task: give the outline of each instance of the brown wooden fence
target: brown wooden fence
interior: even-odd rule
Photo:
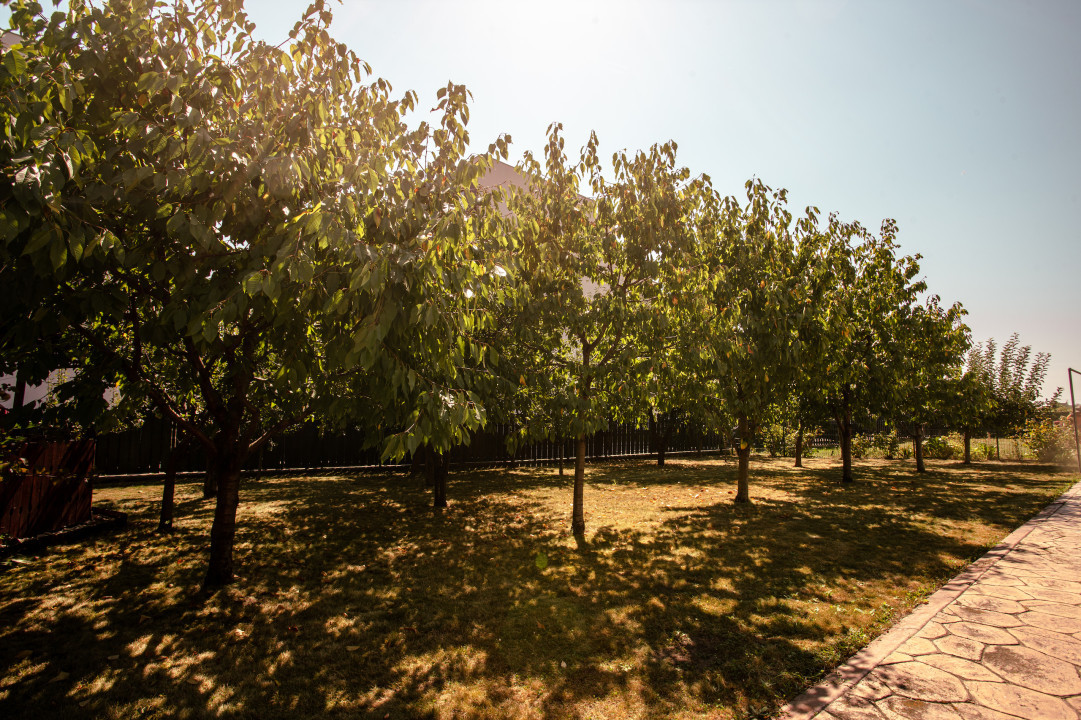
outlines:
[[[31,443],[23,446],[17,454],[25,461],[26,470],[11,473],[0,481],[0,532],[14,539],[26,538],[88,521],[91,515],[92,489],[90,479],[94,464],[95,444],[93,439],[69,442]]]

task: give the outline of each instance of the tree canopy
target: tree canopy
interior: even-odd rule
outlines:
[[[997,359],[993,340],[968,353],[962,306],[942,307],[919,276],[919,256],[901,255],[895,221],[885,219],[878,234],[812,207],[798,217],[788,210],[786,192],[752,178],[739,201],[677,163],[675,142],[613,154],[607,172],[595,133],[574,158],[566,154],[561,125],[551,124],[542,159],[526,152],[519,187],[503,195],[480,181],[508,151],[509,137],[499,137],[482,154],[469,154],[469,91],[453,82],[435,92],[434,121],[410,124],[420,100],[413,91],[400,95],[329,32],[331,12],[317,0],[277,47],[258,40],[239,0],[212,0],[194,6],[153,0],[116,0],[100,5],[77,0],[46,18],[37,2],[11,2],[13,28],[21,37],[0,59],[0,302],[0,370],[35,383],[57,368],[74,368],[63,412],[88,424],[103,415],[103,389],[117,387],[126,405],[167,418],[203,448],[218,486],[207,585],[229,582],[242,467],[268,440],[303,422],[360,426],[389,459],[429,450],[438,456],[467,441],[493,415],[516,426],[518,440],[574,438],[576,451],[571,530],[584,533],[585,438],[615,422],[683,418],[726,433],[737,423],[739,467],[736,501],[748,501],[749,456],[757,431],[772,418],[791,416],[799,429],[832,420],[840,432],[842,481],[851,481],[854,417],[872,416],[922,427],[947,415],[969,431],[1016,432],[1032,414],[1048,362],[1012,337]]]
[[[424,440],[449,443],[448,426],[476,426],[484,417],[455,379],[470,350],[458,341],[480,322],[467,295],[499,277],[496,269],[471,256],[471,239],[486,231],[490,197],[472,192],[486,161],[465,155],[466,94],[452,86],[440,93],[441,126],[408,128],[403,117],[418,101],[413,92],[392,100],[391,87],[327,32],[331,17],[321,1],[313,4],[280,48],[257,41],[239,2],[217,1],[191,6],[132,0],[98,7],[79,2],[44,21],[34,3],[16,3],[11,17],[23,41],[5,53],[0,88],[6,98],[0,152],[6,176],[0,200],[3,276],[20,277],[33,288],[17,316],[34,320],[5,327],[5,346],[30,359],[42,337],[88,352],[79,368],[97,368],[127,395],[141,396],[202,444],[222,484],[213,531],[209,585],[229,581],[239,472],[245,458],[276,434],[310,417],[339,418],[361,413],[360,396],[383,408],[410,392],[413,411],[390,453]],[[492,152],[506,152],[502,138]]]

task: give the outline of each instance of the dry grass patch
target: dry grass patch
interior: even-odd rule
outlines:
[[[171,537],[154,535],[159,488],[152,486],[99,488],[94,502],[132,513],[128,530],[83,544],[60,547],[0,573],[0,717],[94,717],[649,718],[734,718],[766,714],[831,669],[1078,479],[1033,465],[929,463],[930,472],[917,478],[910,462],[863,461],[855,485],[841,487],[831,460],[810,460],[802,471],[776,460],[752,464],[752,506],[733,506],[734,466],[719,460],[672,460],[663,470],[643,462],[595,466],[587,471],[587,538],[581,545],[568,534],[570,483],[548,468],[452,473],[449,509],[435,514],[423,487],[401,475],[245,480],[237,552],[240,579],[233,587],[206,598],[199,595],[211,510],[194,485],[180,486],[177,529]]]

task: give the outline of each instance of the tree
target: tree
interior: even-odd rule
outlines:
[[[11,20],[24,41],[3,54],[0,156],[0,250],[5,276],[29,274],[48,333],[89,347],[81,371],[100,365],[119,372],[122,393],[143,397],[203,446],[219,484],[205,585],[230,583],[241,470],[246,459],[276,434],[312,416],[347,417],[365,409],[352,393],[360,386],[384,408],[417,381],[407,360],[422,357],[431,381],[406,436],[420,435],[438,423],[478,424],[481,418],[471,399],[452,384],[463,354],[454,341],[472,311],[462,304],[464,289],[484,280],[489,271],[470,261],[463,239],[475,205],[469,187],[483,169],[463,160],[462,99],[447,99],[443,127],[407,129],[402,117],[415,106],[415,94],[391,101],[386,80],[365,84],[369,68],[327,34],[331,14],[320,0],[313,3],[281,48],[257,42],[239,1],[211,0],[193,7],[142,0],[119,0],[99,9],[74,0],[68,12],[43,20],[35,3],[15,2]],[[434,174],[420,170],[428,144],[446,161]],[[432,218],[428,193],[442,198],[439,216]],[[162,380],[161,367],[183,369]],[[392,453],[407,442],[400,434]]]
[[[1050,354],[1044,353],[1032,354],[1031,346],[1021,346],[1018,333],[1014,333],[1002,347],[996,359],[997,346],[993,338],[972,348],[967,359],[969,383],[966,387],[969,395],[981,401],[967,421],[967,425],[974,429],[989,431],[997,437],[1016,435],[1023,431],[1027,423],[1039,415],[1047,403],[1041,401],[1040,395],[1050,361]],[[1050,402],[1054,402],[1063,391],[1060,386]]]
[[[924,304],[915,306],[899,327],[903,337],[904,349],[898,397],[894,409],[894,415],[913,425],[914,433],[914,451],[917,472],[925,472],[922,441],[927,423],[946,417],[955,398],[954,393],[961,374],[962,363],[970,342],[968,329],[961,320],[965,312],[959,303],[947,308],[940,307],[938,296],[931,296]]]
[[[919,270],[918,257],[896,257],[896,224],[888,219],[882,225],[880,236],[873,236],[855,222],[833,236],[823,259],[836,278],[821,307],[817,339],[825,366],[821,376],[822,394],[838,426],[842,458],[842,482],[852,482],[852,441],[854,409],[869,414],[886,415],[896,400],[903,369],[903,326],[919,294],[925,290],[925,283],[915,280]]]
[[[606,427],[611,419],[635,414],[636,404],[624,401],[642,364],[637,329],[644,327],[651,302],[672,302],[677,298],[656,298],[657,279],[666,263],[675,268],[692,239],[684,198],[697,186],[686,169],[675,167],[675,143],[653,146],[648,153],[617,153],[613,158],[613,182],[606,182],[601,174],[596,135],[591,136],[577,163],[569,163],[564,152],[560,125],[550,126],[544,167],[528,153],[523,168],[527,189],[514,195],[510,207],[518,222],[516,275],[528,294],[518,340],[520,347],[533,356],[520,364],[532,370],[520,378],[525,393],[539,387],[547,408],[536,433],[548,432],[554,418],[564,419],[567,434],[575,438],[576,454],[571,528],[576,536],[584,535],[584,471],[586,435]],[[579,194],[588,188],[591,198]]]
[[[804,435],[807,430],[817,427],[837,417],[831,402],[831,386],[829,381],[836,363],[834,341],[843,317],[835,305],[839,301],[838,271],[850,273],[842,278],[851,276],[850,254],[853,250],[853,239],[863,235],[863,228],[857,223],[847,223],[841,220],[837,213],[831,213],[824,227],[815,224],[813,246],[807,269],[809,287],[814,291],[806,302],[808,314],[798,328],[801,352],[797,370],[792,378],[790,392],[794,397],[791,403],[791,410],[796,426],[795,449],[795,467],[802,467]],[[817,215],[817,207],[810,209]]]
[[[947,416],[951,424],[961,428],[963,440],[963,464],[971,464],[971,438],[973,433],[982,429],[992,408],[991,370],[981,346],[978,344],[969,348],[961,374],[951,385],[952,400]]]
[[[505,382],[494,371],[500,352],[499,316],[512,288],[500,260],[506,256],[507,229],[498,208],[503,195],[478,184],[496,158],[506,158],[509,138],[501,137],[489,149],[488,155],[466,157],[469,91],[464,86],[450,83],[437,93],[442,118],[431,139],[436,151],[431,161],[413,158],[418,170],[403,177],[397,195],[409,200],[386,215],[376,234],[387,244],[418,247],[428,265],[424,270],[427,296],[408,310],[405,328],[425,335],[424,341],[408,343],[382,359],[386,362],[378,377],[396,376],[401,380],[396,395],[373,394],[371,383],[353,389],[353,394],[378,409],[379,427],[398,429],[386,438],[384,457],[398,458],[421,451],[434,492],[434,508],[445,508],[450,449],[469,442],[474,432],[483,425]]]
[[[695,285],[702,301],[695,310],[700,316],[703,360],[713,382],[713,395],[736,417],[739,440],[736,502],[749,502],[749,459],[752,440],[767,411],[785,395],[800,359],[799,329],[809,316],[814,290],[807,274],[815,251],[814,210],[794,225],[786,206],[786,191],[774,191],[755,179],[746,183],[747,204],[741,207],[734,198],[715,199],[712,220],[704,226],[699,251],[704,259]]]
[[[635,392],[627,393],[639,407],[639,414],[647,416],[652,450],[656,452],[658,466],[664,466],[672,434],[678,427],[694,425],[700,428],[721,433],[731,425],[726,407],[711,396],[710,375],[701,361],[701,325],[692,310],[698,301],[694,279],[703,273],[702,259],[690,252],[660,266],[655,281],[655,297],[649,303],[649,312],[642,317],[643,324],[635,328],[640,355]],[[697,236],[709,193],[708,178],[704,178],[695,197],[687,196],[684,222]]]

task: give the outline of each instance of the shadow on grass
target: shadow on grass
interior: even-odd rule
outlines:
[[[581,547],[567,531],[571,477],[560,480],[552,470],[480,471],[451,476],[451,507],[436,514],[419,483],[399,475],[248,480],[242,490],[236,585],[209,598],[199,598],[211,506],[197,501],[198,484],[181,487],[183,513],[172,536],[154,536],[157,489],[151,486],[111,490],[114,506],[133,513],[131,529],[86,545],[61,548],[0,576],[5,601],[0,613],[0,715],[7,717],[201,717],[209,714],[244,717],[663,717],[679,709],[749,716],[766,711],[801,691],[1009,531],[1034,514],[1070,480],[1040,468],[937,463],[919,477],[904,463],[864,463],[858,483],[842,487],[825,462],[798,471],[780,462],[753,466],[752,506],[735,506],[724,493],[735,482],[732,464],[676,460],[663,469],[640,462],[590,468],[586,521],[594,531]]]

